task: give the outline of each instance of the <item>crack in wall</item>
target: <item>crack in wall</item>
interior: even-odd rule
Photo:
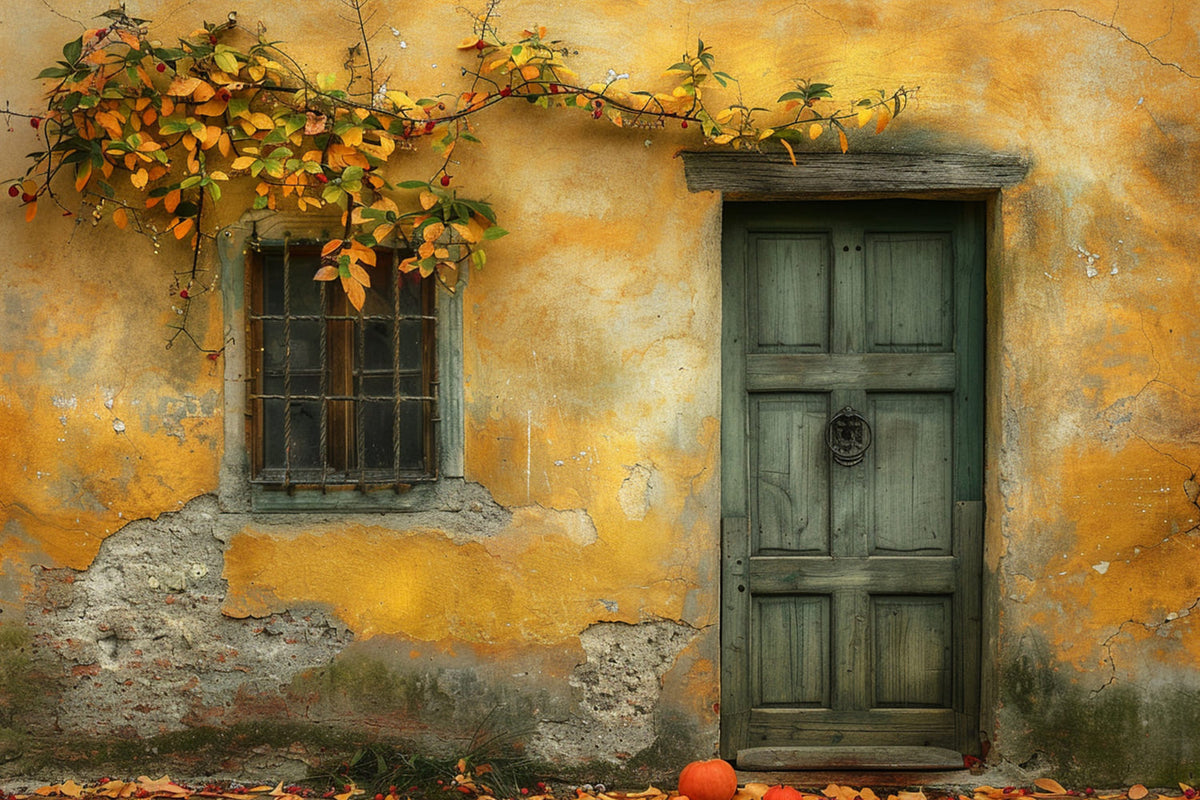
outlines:
[[[1114,641],[1130,627],[1139,627],[1148,632],[1161,635],[1159,631],[1188,616],[1200,606],[1200,597],[1197,597],[1191,604],[1177,611],[1169,612],[1161,621],[1147,622],[1130,619],[1121,623],[1116,630],[1101,642],[1101,647],[1104,653],[1102,663],[1108,664],[1110,674],[1107,680],[1098,687],[1089,692],[1089,697],[1094,697],[1118,682],[1117,673],[1116,658],[1113,651]]]
[[[1175,70],[1189,79],[1200,80],[1200,73],[1194,73],[1179,63],[1166,60],[1154,53],[1150,46],[1170,34],[1174,16],[1175,4],[1171,3],[1171,15],[1172,23],[1169,23],[1168,30],[1158,37],[1146,43],[1132,36],[1114,20],[1121,6],[1117,3],[1110,19],[1106,21],[1092,16],[1072,8],[1060,7],[1037,9],[1012,15],[1004,19],[1006,21],[1023,17],[1052,13],[1072,15],[1087,22],[1112,31],[1125,41],[1143,51],[1146,56],[1159,65]]]

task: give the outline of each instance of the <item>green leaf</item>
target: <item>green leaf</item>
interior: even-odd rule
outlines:
[[[203,179],[200,175],[192,175],[183,179],[180,183],[180,189],[186,190],[187,189],[199,185]]]
[[[232,97],[228,103],[227,107],[228,113],[230,117],[235,117],[249,110],[250,100],[245,97]]]
[[[238,61],[233,53],[226,51],[214,53],[214,60],[218,67],[228,74],[235,75],[239,72],[239,67]]]
[[[487,257],[485,249],[476,249],[471,253],[472,262],[477,269],[481,269],[485,266]]]
[[[789,91],[779,97],[776,102],[784,102],[794,100],[804,101],[807,98],[804,92],[796,91]]]
[[[407,180],[409,181],[404,181],[397,184],[398,188],[405,189],[429,189],[429,183],[415,180]]]
[[[53,78],[58,79],[63,78],[70,74],[72,70],[68,67],[52,67],[42,70],[36,77],[36,79],[46,79]]]
[[[251,208],[255,210],[260,210],[266,208],[268,203],[268,197],[265,195],[256,196]]]
[[[184,120],[168,118],[163,120],[158,121],[158,132],[165,136],[169,136],[174,133],[186,133],[191,130],[191,126]]]
[[[506,230],[494,225],[484,230],[483,235],[483,240],[493,240],[498,239],[510,233]]]
[[[77,63],[82,53],[82,36],[64,45],[62,52],[67,62],[73,65]]]
[[[667,68],[666,72],[678,72],[691,73],[691,66],[689,63],[680,61]]]

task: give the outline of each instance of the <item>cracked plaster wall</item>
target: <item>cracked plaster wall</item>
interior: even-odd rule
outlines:
[[[663,675],[653,731],[660,740],[680,718],[698,754],[715,734],[718,544],[720,197],[687,193],[674,150],[697,143],[679,130],[619,131],[501,109],[481,132],[487,148],[456,153],[465,180],[513,223],[465,292],[466,473],[505,513],[481,525],[469,513],[410,520],[352,517],[205,520],[223,451],[222,365],[154,334],[174,319],[172,271],[187,255],[170,241],[158,253],[137,240],[46,212],[28,226],[14,205],[0,214],[9,259],[0,322],[0,623],[30,632],[40,668],[70,676],[61,695],[77,713],[142,732],[231,714],[230,689],[245,673],[208,663],[232,640],[243,668],[273,678],[281,704],[259,703],[254,713],[342,720],[369,718],[358,684],[388,691],[388,713],[370,717],[386,730],[401,727],[418,701],[443,708],[463,685],[543,722],[543,742],[573,713],[581,723],[562,753],[623,747],[612,722],[585,707],[606,646],[643,658],[599,632],[645,626],[673,653],[683,630],[690,637]],[[764,0],[739,16],[720,3],[588,4],[561,10],[524,0],[505,0],[504,22],[545,24],[579,48],[572,65],[585,77],[624,72],[647,84],[701,33],[749,97],[777,97],[798,75],[830,82],[849,96],[896,85],[921,86],[918,102],[877,141],[857,131],[852,148],[1020,153],[1032,164],[1027,180],[994,202],[989,289],[987,556],[990,716],[991,757],[1053,771],[1168,782],[1194,761],[1200,637],[1196,637],[1199,432],[1196,253],[1200,140],[1192,111],[1200,94],[1200,5],[1180,2],[1041,4],[1012,0],[969,6],[955,0]],[[9,3],[16,24],[0,25],[6,93],[14,108],[38,108],[40,87],[24,78],[109,6],[105,0]],[[423,92],[446,82],[465,21],[449,6],[409,8],[387,50],[396,74]],[[336,65],[325,5],[260,12],[269,30],[320,64]],[[205,347],[240,347],[236,332],[222,330],[218,275],[206,274],[190,320]],[[228,13],[226,5],[145,1],[136,13],[164,24],[164,40]],[[19,175],[35,134],[15,124],[0,149],[0,175]],[[1085,730],[1128,731],[1090,749],[1072,746]],[[229,223],[250,200],[229,187]],[[141,549],[181,560],[168,568],[138,556]],[[170,655],[168,668],[138,657],[135,651]],[[414,174],[432,174],[437,165],[413,156]],[[622,687],[619,666],[599,683]]]

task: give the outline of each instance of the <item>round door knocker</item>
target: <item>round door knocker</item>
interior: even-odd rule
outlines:
[[[871,429],[866,419],[848,405],[829,420],[826,431],[826,444],[838,464],[845,466],[854,466],[862,461],[871,443],[872,435]]]

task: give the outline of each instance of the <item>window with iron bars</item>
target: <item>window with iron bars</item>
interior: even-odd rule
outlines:
[[[396,269],[406,251],[380,249],[361,313],[352,307],[339,283],[312,280],[321,263],[320,240],[290,240],[274,243],[252,240],[253,255],[247,269],[248,330],[250,379],[248,387],[250,482],[279,489],[402,488],[437,478],[438,380],[436,350],[437,323],[432,282]]]

